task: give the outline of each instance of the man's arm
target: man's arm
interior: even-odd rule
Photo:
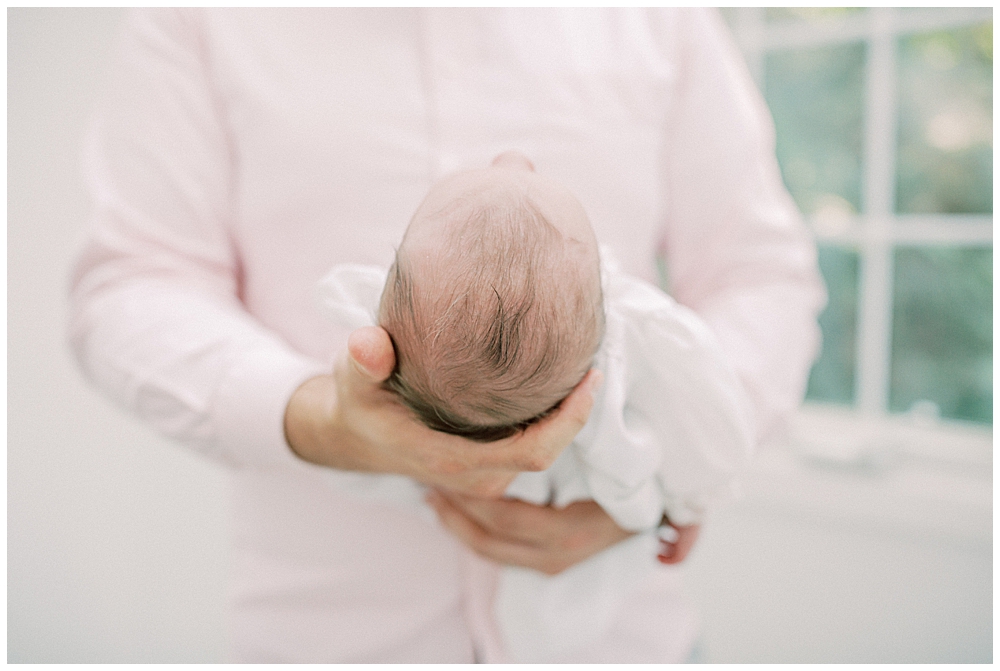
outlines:
[[[775,154],[775,132],[769,113],[717,12],[711,9],[683,10],[685,20],[672,36],[680,66],[677,96],[664,136],[662,177],[665,215],[662,243],[674,298],[696,311],[716,335],[729,362],[741,380],[753,413],[756,438],[762,438],[775,428],[777,422],[801,402],[809,370],[818,351],[820,338],[817,317],[826,297],[818,271],[815,245],[782,181]]]
[[[306,379],[326,371],[326,366],[301,354],[248,313],[240,299],[241,261],[229,228],[235,214],[233,148],[213,87],[195,12],[171,10],[131,12],[118,50],[116,66],[86,142],[85,173],[93,204],[91,231],[73,274],[70,339],[84,374],[107,394],[164,433],[185,442],[211,458],[238,467],[294,461],[284,442],[282,420],[288,397]]]
[[[434,508],[445,527],[464,543],[480,555],[499,563],[527,567],[553,576],[634,534],[621,528],[594,501],[579,501],[560,509],[550,506],[540,506],[512,499],[490,499],[469,496],[443,491],[435,491],[428,495],[427,501]],[[698,536],[700,525],[675,526],[666,521],[661,534],[658,561],[665,564],[678,564],[687,557]]]

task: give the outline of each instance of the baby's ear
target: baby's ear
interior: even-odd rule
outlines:
[[[389,334],[383,328],[375,326],[366,326],[352,332],[348,340],[348,352],[357,367],[375,382],[382,382],[389,378],[395,366],[395,356],[393,347]]]

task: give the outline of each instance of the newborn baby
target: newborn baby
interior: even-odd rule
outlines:
[[[513,152],[499,156],[491,168],[458,173],[436,184],[413,216],[389,273],[378,309],[378,323],[391,335],[398,363],[387,384],[428,428],[481,441],[492,441],[509,436],[552,410],[577,385],[591,367],[605,328],[597,243],[582,207],[563,186],[534,172],[528,160]]]
[[[594,366],[605,374],[586,425],[547,471],[519,474],[505,494],[533,503],[563,506],[578,500],[595,500],[619,525],[638,534],[553,577],[513,566],[501,569],[494,608],[503,655],[515,662],[548,662],[582,648],[605,633],[627,599],[656,568],[657,529],[665,514],[677,525],[699,524],[707,508],[728,497],[747,461],[751,449],[742,388],[722,355],[711,332],[696,315],[653,286],[619,272],[607,248],[599,248],[583,207],[561,184],[536,173],[526,157],[511,151],[496,158],[490,168],[460,172],[434,185],[412,219],[390,269],[346,264],[335,267],[319,286],[323,307],[342,327],[353,329],[378,323],[392,336],[398,364],[386,385],[430,428],[488,442],[513,434],[553,409]],[[339,492],[407,507],[434,521],[420,485],[402,476],[354,473],[324,469],[324,476]]]

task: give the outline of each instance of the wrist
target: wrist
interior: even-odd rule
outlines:
[[[293,393],[287,405],[284,420],[284,430],[286,443],[294,455],[307,462],[319,465],[330,465],[330,445],[337,443],[336,416],[336,379],[331,375],[321,375],[306,380]]]

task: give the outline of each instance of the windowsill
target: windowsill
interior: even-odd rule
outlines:
[[[738,505],[745,509],[852,527],[877,533],[943,537],[951,541],[986,549],[992,546],[992,430],[987,427],[947,421],[928,422],[905,416],[865,417],[851,410],[827,406],[808,405],[792,418],[784,435],[762,447],[743,488],[745,494]]]
[[[981,424],[901,414],[891,415],[867,415],[853,409],[829,404],[806,403],[790,420],[784,437],[780,440],[807,458],[842,465],[869,466],[877,468],[884,462],[890,463],[900,458],[933,462],[944,467],[992,471],[992,428]]]

